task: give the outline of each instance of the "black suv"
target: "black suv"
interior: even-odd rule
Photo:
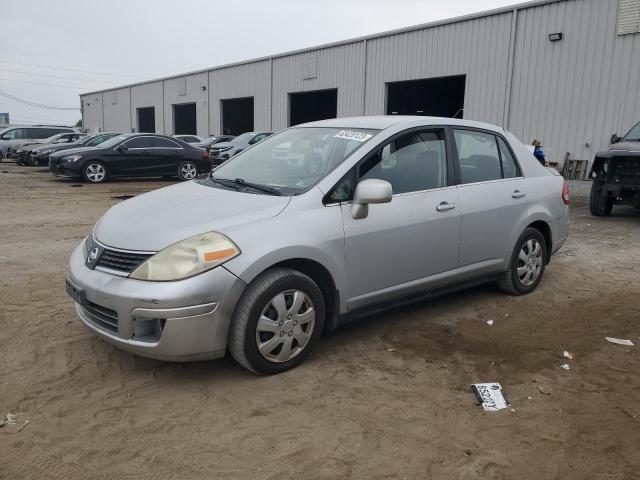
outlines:
[[[590,175],[593,180],[590,201],[590,209],[592,214],[596,216],[609,216],[614,205],[626,205],[640,208],[640,123],[638,123],[622,138],[614,134],[611,139],[611,145],[609,150],[597,153],[594,162]]]

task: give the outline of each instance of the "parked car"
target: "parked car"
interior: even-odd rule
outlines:
[[[231,135],[222,135],[218,136],[211,136],[194,145],[199,148],[202,148],[209,152],[212,146],[222,142],[227,142],[231,141],[235,137]]]
[[[173,137],[181,140],[187,143],[192,144],[196,144],[201,143],[203,139],[201,137],[194,135],[174,135]]]
[[[596,154],[590,175],[593,180],[591,189],[590,204],[591,213],[596,216],[610,216],[614,205],[626,205],[640,208],[640,123],[638,123],[622,138],[614,134],[611,139],[610,149]]]
[[[26,163],[33,166],[44,164],[48,165],[50,155],[55,152],[76,148],[87,147],[95,147],[109,139],[122,134],[121,133],[109,132],[84,136],[72,143],[67,143],[51,145],[37,145],[32,151]]]
[[[0,162],[4,158],[10,158],[13,150],[21,145],[28,143],[33,143],[39,140],[45,139],[59,133],[74,132],[77,130],[70,127],[44,126],[30,126],[28,127],[11,127],[0,131]]]
[[[196,148],[178,139],[163,135],[149,134],[124,134],[112,138],[95,147],[86,147],[58,152],[51,154],[49,162],[49,170],[55,176],[82,178],[89,183],[101,183],[109,178],[124,177],[177,177],[181,180],[190,180],[196,178],[198,174],[210,171],[210,164],[207,154],[204,150]]]
[[[331,119],[289,128],[253,146],[198,180],[151,191],[110,208],[71,255],[67,288],[82,322],[99,337],[134,354],[164,360],[180,361],[219,358],[228,350],[239,363],[255,373],[272,374],[294,367],[307,357],[322,334],[366,312],[491,281],[513,296],[531,293],[539,284],[551,258],[568,238],[568,185],[558,173],[540,165],[515,136],[499,127],[476,122],[443,118],[391,116]],[[272,150],[287,143],[294,145],[306,140],[318,150],[309,152],[307,162],[321,161],[322,169],[312,172],[307,166],[272,160]]]
[[[59,145],[70,145],[87,136],[85,133],[71,132],[73,133],[60,133],[37,142],[19,146],[14,151],[13,157],[18,165],[28,165],[33,150],[42,147],[44,148]]]
[[[248,132],[238,136],[227,142],[220,142],[211,147],[209,151],[209,157],[213,166],[215,167],[225,162],[225,161],[249,147],[259,142],[272,135],[271,132]]]

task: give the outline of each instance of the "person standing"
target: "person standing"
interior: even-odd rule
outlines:
[[[535,139],[534,139],[532,143],[534,147],[534,149],[533,154],[538,161],[544,166],[546,166],[546,160],[544,150],[542,144],[539,140]]]

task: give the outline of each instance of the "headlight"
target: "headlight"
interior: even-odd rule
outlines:
[[[169,281],[183,279],[198,274],[216,267],[235,257],[241,253],[238,247],[228,238],[224,235],[216,232],[209,232],[186,239],[168,247],[149,258],[131,273],[130,278],[141,280],[156,281]]]
[[[82,156],[80,155],[70,155],[72,156],[67,156],[62,158],[62,161],[65,162],[74,162],[82,158]]]

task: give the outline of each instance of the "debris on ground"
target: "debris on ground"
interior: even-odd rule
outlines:
[[[570,370],[570,365],[566,363],[562,365],[561,364],[561,368],[563,368],[565,370]]]
[[[494,324],[494,320],[488,320],[486,321],[487,325],[492,326]]]
[[[610,337],[605,337],[605,338],[608,342],[620,345],[627,346],[634,346],[634,344],[631,340],[625,339],[621,339]]]
[[[385,351],[390,352],[394,352],[398,349],[394,348],[389,348]]]
[[[498,411],[504,409],[511,407],[510,406],[503,393],[501,385],[498,383],[481,383],[477,384],[472,384],[472,389],[481,405],[485,411]]]
[[[574,355],[567,351],[564,351],[563,353],[563,357],[572,360]]]
[[[538,392],[541,394],[550,396],[551,394],[551,390],[547,388],[543,387],[537,387]]]

